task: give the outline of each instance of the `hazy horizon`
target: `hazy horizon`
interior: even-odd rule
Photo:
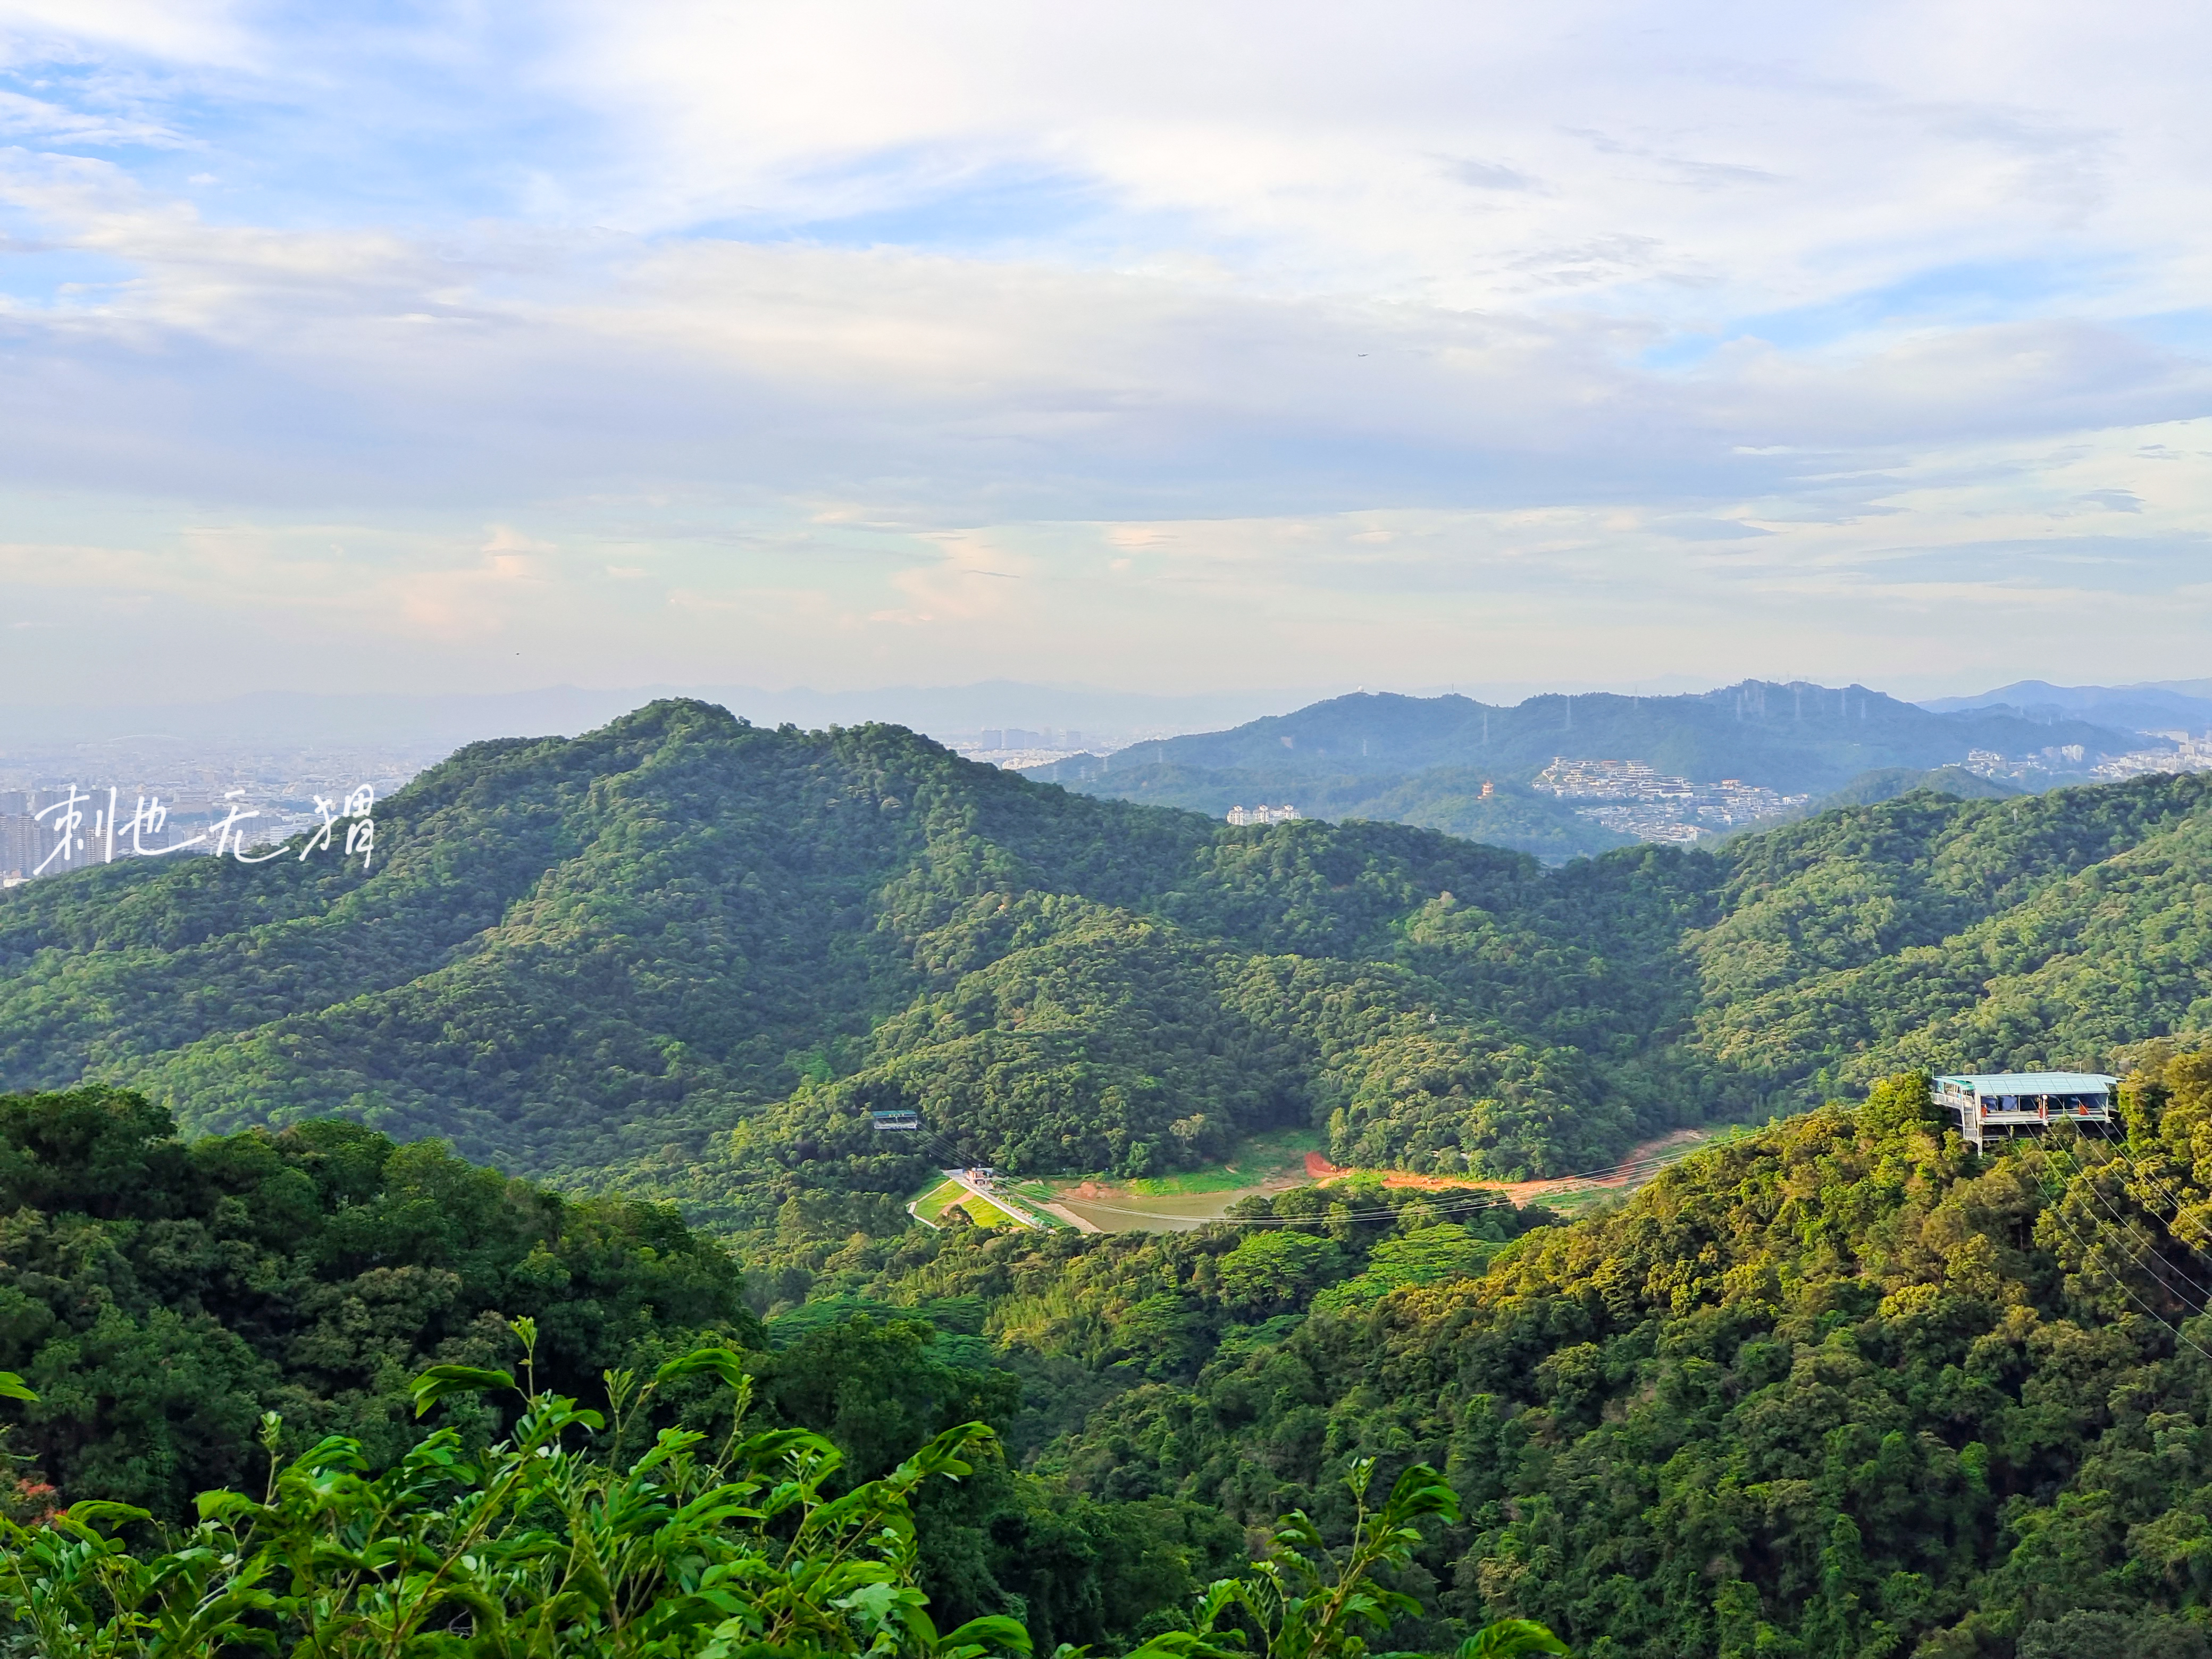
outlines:
[[[489,694],[326,693],[277,700],[261,695],[154,704],[0,705],[0,760],[49,749],[132,738],[177,743],[273,744],[278,746],[386,743],[397,752],[430,753],[491,737],[575,733],[597,726],[659,697],[691,696],[717,703],[761,725],[792,721],[807,728],[883,721],[951,738],[994,726],[1083,732],[1092,747],[1109,750],[1152,738],[1228,729],[1360,690],[1425,698],[1459,694],[1500,708],[1547,696],[1697,696],[1725,688],[1674,676],[1674,681],[1610,686],[1346,687],[1176,695],[1120,692],[1109,688],[988,681],[945,686],[889,686],[830,692],[807,688],[659,685],[599,688],[559,685]],[[2165,690],[2212,701],[2212,680],[2066,690]],[[1966,697],[1898,698],[1933,705],[1970,702],[2004,688],[1985,687]],[[1873,684],[1863,689],[1895,697],[1892,689]]]

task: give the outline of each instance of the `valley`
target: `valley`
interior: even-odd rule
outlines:
[[[1745,1132],[1742,1126],[1705,1126],[1675,1130],[1631,1147],[1618,1164],[1584,1176],[1502,1182],[1391,1169],[1354,1169],[1332,1164],[1322,1150],[1322,1138],[1316,1131],[1289,1131],[1255,1137],[1238,1147],[1233,1161],[1176,1176],[1121,1182],[1095,1176],[1039,1184],[1039,1190],[1053,1192],[1061,1207],[1103,1231],[1182,1231],[1231,1216],[1242,1202],[1315,1186],[1338,1185],[1352,1190],[1367,1184],[1397,1192],[1479,1196],[1571,1214],[1634,1191],[1674,1162],[1726,1135]]]

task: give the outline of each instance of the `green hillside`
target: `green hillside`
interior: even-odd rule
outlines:
[[[304,1548],[361,1498],[458,1504],[507,1458],[490,1441],[515,1425],[486,1366],[513,1364],[518,1309],[535,1316],[541,1385],[609,1401],[584,1364],[624,1358],[642,1376],[703,1336],[748,1382],[765,1457],[829,1437],[846,1463],[826,1497],[885,1474],[936,1432],[980,1421],[963,1479],[915,1491],[893,1581],[926,1594],[939,1628],[975,1614],[1014,1619],[1039,1652],[1064,1639],[1109,1648],[1190,1626],[1200,1583],[1237,1568],[1241,1539],[1292,1507],[1311,1518],[1310,1552],[1345,1546],[1360,1522],[1346,1481],[1371,1459],[1373,1492],[1427,1464],[1450,1489],[1407,1539],[1374,1645],[1438,1655],[1495,1620],[1540,1620],[1587,1659],[1904,1655],[1914,1659],[2205,1659],[2212,1622],[2212,1052],[2149,1043],[2130,1052],[2122,1128],[1968,1152],[1912,1076],[1696,1153],[1613,1209],[1571,1224],[1476,1195],[1395,1191],[1364,1180],[1251,1200],[1196,1234],[1095,1237],[970,1229],[845,1244],[764,1327],[738,1302],[735,1263],[661,1211],[562,1200],[339,1122],[181,1145],[144,1103],[95,1090],[0,1103],[0,1204],[12,1207],[0,1268],[0,1364],[37,1392],[3,1408],[15,1474],[0,1513],[30,1519],[22,1563],[47,1591],[79,1577],[35,1522],[56,1500],[136,1499],[171,1517],[202,1480],[225,1477],[246,1493],[217,1515],[297,1522]],[[370,1473],[416,1446],[404,1480],[361,1487],[326,1443],[289,1470],[299,1509],[258,1510],[259,1409],[279,1411],[278,1456],[298,1456],[328,1427],[361,1437]],[[529,1612],[527,1563],[580,1559],[548,1526],[590,1534],[626,1511],[610,1498],[545,1511],[485,1548],[513,1569],[511,1619]],[[694,1422],[720,1443],[735,1428],[714,1368],[696,1367],[645,1422]],[[428,1361],[460,1362],[462,1384],[428,1422],[407,1410],[409,1375]],[[161,1650],[212,1659],[217,1644],[185,1633]],[[605,1457],[611,1440],[582,1419],[574,1446]],[[0,1622],[30,1604],[0,1581]],[[669,1506],[647,1511],[647,1530],[686,1524]],[[178,1540],[143,1528],[143,1555]]]
[[[333,1120],[180,1144],[168,1115],[133,1096],[97,1088],[0,1099],[0,1368],[23,1375],[41,1396],[2,1449],[31,1462],[70,1498],[99,1498],[179,1516],[205,1486],[251,1482],[264,1465],[259,1413],[281,1410],[295,1450],[331,1433],[355,1438],[380,1463],[413,1441],[407,1384],[428,1363],[507,1364],[513,1346],[501,1318],[535,1317],[541,1331],[538,1359],[549,1387],[593,1388],[600,1372],[693,1337],[762,1345],[738,1264],[666,1208],[611,1199],[572,1200],[458,1160],[434,1141],[401,1146],[359,1126]]]
[[[485,1381],[501,1370],[608,1411],[611,1372],[641,1378],[701,1346],[750,1379],[749,1421],[779,1482],[807,1431],[830,1437],[842,1461],[813,1471],[836,1495],[884,1476],[938,1435],[965,1423],[1012,1425],[1024,1382],[975,1337],[939,1333],[921,1309],[761,1324],[738,1262],[665,1208],[612,1200],[571,1200],[458,1159],[433,1142],[404,1146],[343,1121],[179,1143],[165,1113],[125,1093],[87,1090],[0,1098],[0,1643],[9,1654],[161,1654],[187,1659],[242,1653],[515,1652],[517,1646],[465,1647],[436,1611],[419,1639],[388,1649],[328,1612],[349,1580],[373,1602],[378,1567],[422,1560],[430,1507],[463,1508],[453,1537],[496,1507],[460,1497],[520,1413],[502,1390],[456,1390],[425,1421],[411,1384],[433,1365]],[[1206,1579],[1237,1565],[1239,1538],[1209,1507],[1172,1500],[1098,1501],[981,1455],[966,1480],[939,1480],[914,1503],[899,1578],[922,1589],[946,1627],[980,1613],[1017,1615],[1048,1654],[1058,1640],[1133,1639],[1142,1620],[1180,1611]],[[179,1534],[210,1509],[196,1498],[228,1486],[249,1511],[271,1486],[271,1461],[293,1462],[304,1538],[278,1549],[280,1571],[243,1574],[236,1598],[202,1591],[208,1571],[242,1553]],[[495,1554],[512,1569],[515,1626],[550,1602],[605,1607],[608,1576],[641,1601],[669,1592],[656,1560],[579,1548],[599,1600],[550,1595],[541,1579],[550,1505],[526,1501],[506,1547],[475,1531],[474,1560]],[[658,1413],[632,1412],[628,1455],[659,1462],[686,1449],[652,1437],[690,1414],[726,1443],[735,1424],[712,1370],[656,1389]],[[150,1632],[124,1617],[95,1636],[86,1627],[141,1595],[159,1605],[165,1584],[188,1614]],[[275,1639],[317,1620],[300,1586],[312,1560],[332,1573],[323,1642]],[[690,1523],[727,1543],[737,1520],[726,1498],[688,1510]],[[132,1542],[180,1553],[134,1582],[112,1558]],[[681,1537],[673,1504],[624,1510],[648,1537]],[[555,1645],[558,1653],[700,1653],[690,1645]],[[594,1437],[574,1422],[568,1452],[619,1449],[623,1433]],[[362,1548],[369,1511],[407,1539]],[[453,1597],[464,1620],[486,1606],[473,1589]],[[76,1531],[37,1524],[64,1504]],[[373,1488],[355,1476],[397,1468],[400,1478]]]
[[[2007,1070],[2045,1063],[2100,1066],[2120,1046],[2175,1031],[2212,1030],[2212,912],[2204,901],[2212,858],[2212,778],[2200,774],[2006,801],[1956,802],[1923,794],[1832,813],[1730,845],[1715,922],[1686,939],[1701,980],[1693,1049],[1735,1075],[1792,1085],[1809,1075],[1829,1085],[1857,1084],[1907,1065]]]
[[[1844,806],[1869,805],[1922,790],[1965,799],[2008,799],[2027,792],[2010,784],[1984,777],[1960,766],[1952,765],[1925,770],[1911,768],[1882,768],[1865,772],[1814,804],[1814,812]]]
[[[85,1078],[141,1090],[198,1133],[343,1115],[400,1139],[442,1135],[463,1155],[574,1187],[676,1198],[714,1225],[834,1238],[902,1229],[906,1200],[948,1155],[1034,1172],[1151,1174],[1217,1161],[1242,1134],[1284,1124],[1320,1127],[1337,1162],[1519,1177],[1600,1167],[1639,1139],[1717,1114],[1761,1117],[1908,1065],[2100,1064],[2115,1045],[2212,1024],[2212,778],[2156,778],[2014,800],[1964,801],[1918,793],[1740,838],[1712,854],[1636,846],[1559,866],[1401,824],[1300,823],[1251,830],[1068,792],[969,763],[900,729],[763,730],[698,703],[662,702],[582,738],[486,744],[461,752],[380,807],[378,862],[116,864],[0,896],[0,1088],[59,1088]],[[917,1109],[938,1140],[878,1132],[871,1109]]]
[[[962,1237],[865,1282],[875,1296],[981,1292],[1006,1363],[1095,1376],[1099,1395],[1042,1448],[1036,1466],[1098,1498],[1196,1500],[1249,1524],[1296,1504],[1340,1535],[1350,1521],[1338,1476],[1361,1456],[1445,1469],[1467,1516],[1425,1545],[1412,1577],[1434,1619],[1538,1618],[1592,1659],[1737,1659],[1891,1655],[1922,1659],[2202,1659],[2212,1648],[2212,1244],[2202,1221],[2212,1202],[2212,1056],[2143,1057],[2124,1144],[2062,1135],[1977,1159],[1928,1112],[1925,1079],[1897,1079],[1856,1112],[1836,1105],[1692,1156],[1607,1215],[1492,1244],[1425,1204],[1377,1208],[1373,1189],[1277,1200],[1271,1222],[1124,1249]],[[1224,1302],[1248,1322],[1223,1330]],[[1437,1627],[1400,1632],[1417,1648]]]
[[[1527,858],[1391,824],[1244,830],[1029,784],[891,727],[812,734],[755,728],[705,705],[663,702],[584,738],[477,745],[380,806],[379,863],[115,865],[15,890],[0,901],[0,1085],[52,1088],[87,1076],[142,1089],[199,1132],[343,1115],[400,1138],[441,1134],[465,1155],[568,1182],[678,1195],[730,1224],[764,1224],[792,1200],[841,1230],[902,1225],[903,1199],[943,1152],[875,1132],[869,1107],[913,1105],[965,1157],[1020,1168],[1140,1174],[1216,1158],[1244,1131],[1341,1113],[1345,1135],[1390,1156],[1534,1170],[1596,1164],[1673,1111],[1642,1073],[1636,1030],[1668,1019],[1635,951],[1671,948],[1665,927],[1637,933],[1641,909],[1678,902],[1664,878],[1636,886],[1634,860],[1562,883]],[[1611,943],[1605,956],[1559,933],[1597,915]],[[1425,1103],[1409,1125],[1399,1077],[1418,1062]]]

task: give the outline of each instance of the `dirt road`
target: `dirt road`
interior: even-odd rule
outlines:
[[[1425,1175],[1398,1170],[1366,1171],[1334,1165],[1319,1152],[1308,1153],[1304,1172],[1314,1180],[1332,1180],[1362,1173],[1379,1176],[1384,1187],[1431,1191],[1459,1190],[1480,1188],[1501,1193],[1520,1205],[1570,1191],[1584,1191],[1593,1188],[1626,1188],[1639,1185],[1657,1171],[1648,1161],[1700,1142],[1708,1132],[1698,1129],[1681,1129],[1633,1146],[1612,1173],[1512,1182],[1486,1181],[1471,1177]]]

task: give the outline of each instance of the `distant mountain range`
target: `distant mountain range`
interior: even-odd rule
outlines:
[[[2141,684],[2122,686],[2061,686],[2031,678],[1972,696],[1934,699],[1919,705],[1935,713],[1954,713],[2009,708],[2037,720],[2078,719],[2139,732],[2184,730],[2198,733],[2212,728],[2212,679]]]
[[[1557,758],[1632,760],[1698,783],[1736,779],[1790,796],[1827,797],[1875,773],[1893,788],[1920,774],[1959,766],[1977,749],[2017,757],[2051,750],[2054,769],[2085,769],[2097,756],[2172,745],[2109,723],[1997,706],[1936,711],[1864,688],[1749,681],[1703,694],[1646,697],[1601,693],[1541,696],[1504,708],[1454,695],[1425,699],[1376,693],[1340,696],[1226,730],[1151,742],[1108,757],[1084,756],[1027,774],[1097,794],[1223,813],[1234,805],[1286,800],[1310,816],[1389,818],[1553,857],[1603,850],[1623,841],[1556,798],[1530,792],[1529,781]],[[1869,781],[1851,799],[1869,799],[1881,784]]]
[[[1753,682],[1695,694],[1544,693],[1516,703],[1361,692],[1273,714],[1300,694],[1249,687],[1210,693],[1132,692],[1003,681],[834,692],[734,686],[688,688],[692,695],[763,725],[818,729],[885,720],[958,746],[1091,749],[1026,775],[1090,793],[1224,815],[1232,805],[1289,803],[1308,816],[1402,822],[1560,860],[1623,845],[1627,836],[1585,815],[1589,804],[1532,790],[1528,781],[1555,757],[1633,760],[1702,784],[1736,778],[1819,805],[1832,797],[1862,802],[1917,788],[1984,794],[1958,768],[1973,749],[2048,758],[2023,787],[2083,776],[2098,755],[2168,745],[2137,733],[2212,728],[2212,680],[2070,688],[2029,679],[1972,696],[1911,704],[1863,687]],[[95,743],[100,764],[156,776],[169,760],[264,762],[289,751],[372,750],[409,771],[470,742],[507,732],[572,733],[596,726],[653,692],[553,687],[512,694],[316,694],[134,707],[0,708],[0,755],[28,776],[80,770]]]

